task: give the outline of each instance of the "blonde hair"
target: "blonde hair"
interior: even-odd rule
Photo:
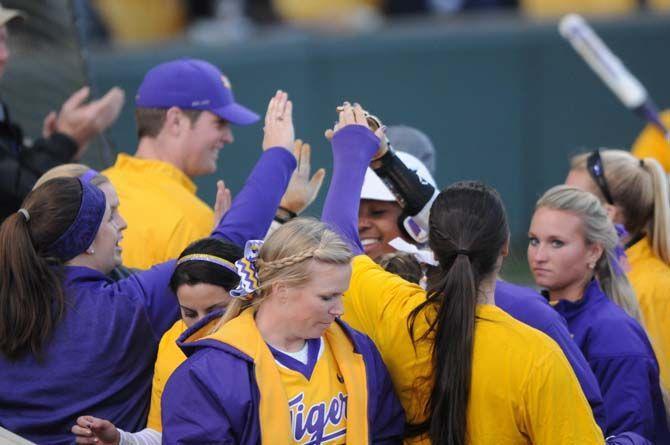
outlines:
[[[600,155],[602,160],[606,181],[615,204],[623,210],[626,230],[633,236],[646,232],[650,239],[654,254],[670,266],[670,208],[668,179],[662,167],[655,159],[647,157],[641,160],[626,151],[620,150],[606,149],[601,151]],[[586,170],[586,165],[589,154],[583,154],[571,158],[571,170]],[[599,189],[595,194],[604,202],[602,194]]]
[[[92,169],[86,165],[75,163],[65,164],[59,165],[50,169],[39,178],[33,187],[35,189],[50,179],[62,177],[70,177],[77,178]],[[99,173],[90,180],[90,185],[98,186],[109,182],[109,178]]]
[[[629,281],[617,263],[616,248],[620,241],[615,228],[597,197],[593,194],[576,188],[563,185],[559,185],[548,190],[537,202],[536,209],[545,208],[570,212],[576,215],[581,219],[585,241],[589,244],[597,243],[603,246],[603,252],[596,263],[594,271],[606,295],[629,315],[641,322],[639,305]]]
[[[310,274],[308,269],[309,259],[328,264],[339,265],[348,265],[353,257],[351,250],[345,241],[325,224],[313,218],[298,218],[290,221],[272,233],[261,247],[256,264],[260,286],[253,295],[251,300],[233,299],[215,330],[237,316],[247,307],[260,304],[271,291],[272,285],[278,282],[294,287],[298,287],[306,284],[313,278]]]

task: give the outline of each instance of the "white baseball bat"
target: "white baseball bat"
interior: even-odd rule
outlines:
[[[629,72],[620,59],[616,57],[582,17],[576,14],[570,14],[563,17],[559,24],[559,32],[568,41],[584,60],[621,101],[626,107],[659,128],[670,138],[670,133],[660,119],[658,111],[643,85]]]

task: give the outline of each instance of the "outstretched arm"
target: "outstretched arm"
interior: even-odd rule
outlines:
[[[333,130],[331,139],[333,154],[333,175],[322,213],[322,221],[330,224],[350,245],[355,254],[363,253],[363,249],[359,239],[357,222],[361,190],[366,169],[380,146],[382,129],[377,130],[378,134],[373,133],[369,128],[363,109],[357,104],[353,107],[347,102],[340,113],[338,122]]]
[[[296,160],[291,151],[294,144],[294,130],[292,118],[292,103],[288,99],[288,95],[280,90],[270,101],[265,119],[263,147],[264,152],[249,176],[243,188],[235,198],[231,206],[212,233],[212,236],[223,238],[241,246],[251,239],[263,239],[272,221],[296,165]]]

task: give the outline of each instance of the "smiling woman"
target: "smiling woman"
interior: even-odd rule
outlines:
[[[166,386],[163,399],[163,443],[182,443],[186,438],[195,443],[323,443],[376,443],[380,441],[399,442],[404,424],[402,410],[393,392],[387,371],[371,341],[338,319],[343,313],[342,296],[349,284],[352,254],[345,242],[324,224],[315,220],[298,218],[288,222],[269,236],[266,242],[250,241],[245,250],[245,258],[235,263],[241,278],[240,285],[229,293],[234,298],[221,320],[212,315],[183,334],[179,342],[190,358],[174,372]]]

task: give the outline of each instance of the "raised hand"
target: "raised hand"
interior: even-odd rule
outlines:
[[[292,175],[286,191],[281,201],[280,206],[294,213],[299,214],[307,208],[315,199],[322,185],[326,174],[325,169],[321,168],[315,172],[310,180],[311,164],[311,148],[309,144],[305,143],[298,139],[294,142],[293,153],[297,160],[297,167]]]
[[[356,103],[352,106],[350,103],[345,101],[342,106],[337,107],[339,114],[339,118],[332,129],[327,129],[325,132],[325,137],[329,140],[331,140],[335,133],[344,127],[350,125],[361,125],[371,130],[368,120],[369,114],[362,108],[360,104]],[[374,130],[375,135],[381,140],[379,148],[373,159],[377,159],[384,155],[388,149],[388,143],[385,134],[386,126],[382,126]]]
[[[265,118],[264,135],[262,146],[264,151],[270,148],[279,146],[290,150],[293,145],[295,137],[292,116],[292,103],[288,98],[288,94],[279,89],[269,103]]]
[[[65,101],[54,121],[54,116],[50,113],[45,119],[43,127],[43,134],[49,134],[57,131],[68,135],[76,142],[79,148],[73,159],[78,160],[84,153],[87,145],[94,137],[109,127],[117,118],[123,105],[125,96],[123,90],[117,87],[111,88],[103,98],[84,103],[90,93],[89,87],[83,87]]]
[[[76,444],[119,445],[120,441],[120,433],[114,425],[107,420],[98,418],[91,416],[79,416],[75,425],[71,428],[71,432],[76,436]]]
[[[217,227],[221,219],[227,212],[230,208],[232,204],[232,196],[231,192],[225,185],[224,180],[218,180],[217,183],[217,190],[215,203],[214,207],[214,211],[215,219],[214,227]]]

